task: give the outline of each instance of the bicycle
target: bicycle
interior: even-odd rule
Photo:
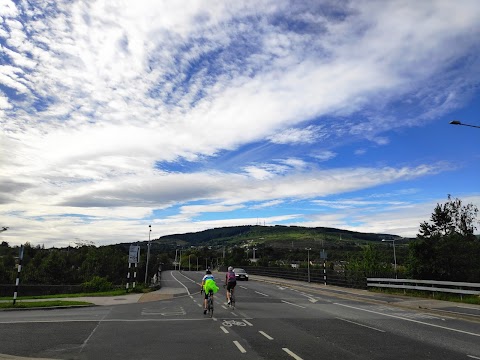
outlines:
[[[233,311],[235,308],[235,301],[234,292],[234,288],[229,289],[231,290],[226,290],[229,292],[230,296],[229,299],[230,297],[230,304],[227,305],[232,308]],[[225,288],[225,285],[222,286]]]
[[[213,303],[213,292],[211,291],[210,290],[208,295],[207,302],[207,310],[210,317],[213,317],[214,306]]]

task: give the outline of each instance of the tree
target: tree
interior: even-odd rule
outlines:
[[[437,204],[431,216],[430,221],[421,223],[417,239],[409,245],[409,272],[412,277],[422,279],[427,279],[457,281],[477,281],[480,270],[478,259],[480,255],[480,242],[474,234],[476,228],[478,209],[474,204],[462,205],[460,198],[452,199],[449,194],[446,204]]]
[[[437,203],[437,204],[431,216],[431,223],[425,222],[421,223],[418,237],[422,239],[430,238],[438,236],[448,236],[456,233],[462,236],[473,236],[474,232],[476,229],[475,222],[478,211],[478,209],[474,204],[462,205],[460,198],[452,199],[450,193],[448,196],[448,201],[442,205]]]

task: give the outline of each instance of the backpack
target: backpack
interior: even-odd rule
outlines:
[[[230,282],[234,282],[236,281],[236,277],[234,272],[233,271],[229,271],[227,274],[227,281]]]

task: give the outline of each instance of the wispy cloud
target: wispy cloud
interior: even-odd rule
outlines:
[[[118,3],[105,0],[83,2],[45,1],[16,2],[5,0],[0,3],[0,61],[0,164],[1,172],[0,220],[30,229],[32,238],[62,241],[73,219],[62,214],[96,216],[88,225],[93,231],[77,226],[78,236],[97,238],[98,243],[128,239],[154,210],[178,207],[178,217],[167,230],[204,213],[228,213],[243,209],[252,201],[274,204],[289,199],[308,199],[350,192],[434,175],[449,170],[436,160],[412,167],[409,161],[388,161],[360,167],[348,163],[318,170],[317,163],[340,159],[341,147],[364,141],[387,148],[393,139],[385,132],[432,122],[442,114],[462,106],[474,95],[480,79],[479,41],[480,15],[478,2],[465,0],[460,4],[427,0],[412,7],[392,0],[379,5],[368,1],[346,3],[324,2],[265,1],[260,3],[237,1],[188,1],[162,2],[151,1]],[[217,160],[223,156],[263,145],[267,150],[227,171]],[[172,174],[158,169],[158,163],[185,161],[196,166]],[[117,223],[120,230],[115,238],[105,229]],[[297,213],[284,219],[300,220]],[[208,226],[209,222],[198,223],[194,227]],[[229,224],[242,222],[234,216]]]

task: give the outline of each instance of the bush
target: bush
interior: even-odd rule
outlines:
[[[94,276],[91,280],[83,283],[82,286],[82,290],[85,292],[98,292],[109,291],[113,289],[113,284],[106,279],[98,276]]]

